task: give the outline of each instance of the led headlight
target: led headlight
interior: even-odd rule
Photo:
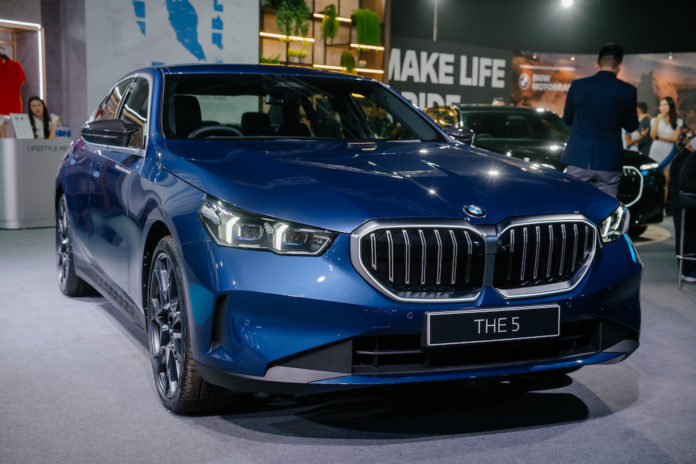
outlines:
[[[659,164],[654,162],[652,163],[650,163],[642,164],[639,169],[642,171],[644,170],[648,170],[655,169],[659,167]]]
[[[630,214],[627,208],[623,205],[619,205],[607,218],[602,221],[599,227],[602,242],[609,242],[614,241],[621,237],[627,230],[630,224]]]
[[[217,244],[223,246],[265,250],[280,254],[309,255],[318,255],[324,252],[336,237],[336,233],[325,230],[320,230],[286,221],[265,217],[248,212],[240,210],[222,201],[211,197],[206,197],[199,211],[200,218],[208,233]]]

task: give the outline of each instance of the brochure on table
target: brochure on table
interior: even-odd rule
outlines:
[[[34,139],[34,134],[27,114],[23,113],[12,113],[10,117],[14,131],[15,138],[20,139]]]

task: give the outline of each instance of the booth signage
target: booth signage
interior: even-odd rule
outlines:
[[[443,42],[439,42],[399,37],[392,37],[388,71],[390,85],[420,108],[467,103],[490,103],[494,97],[502,97],[508,100],[510,93],[509,83],[511,66],[511,51]]]

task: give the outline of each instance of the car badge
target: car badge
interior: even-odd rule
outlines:
[[[474,205],[468,205],[463,208],[463,211],[469,216],[478,218],[485,217],[486,213],[483,209],[478,206]]]

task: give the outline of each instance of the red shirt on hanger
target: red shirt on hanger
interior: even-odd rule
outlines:
[[[25,82],[26,78],[21,65],[17,62],[8,58],[0,58],[0,114],[6,115],[12,113],[22,113],[21,85]]]

